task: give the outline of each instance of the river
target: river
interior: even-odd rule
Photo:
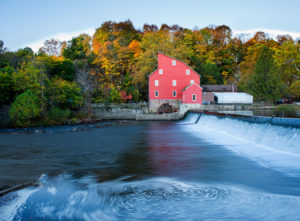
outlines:
[[[229,117],[221,117],[189,113],[183,121],[171,122],[114,121],[90,125],[35,128],[24,130],[0,130],[0,137],[0,198],[0,220],[139,220],[278,220],[300,220],[300,129],[296,127],[249,122]],[[25,184],[24,188],[16,187]]]

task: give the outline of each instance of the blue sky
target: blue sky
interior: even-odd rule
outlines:
[[[236,31],[245,31],[254,29],[283,31],[289,33],[295,33],[300,36],[300,24],[299,20],[300,4],[300,0],[262,0],[240,1],[228,0],[224,1],[218,0],[181,0],[183,1],[175,0],[108,0],[104,1],[100,0],[31,0],[0,0],[0,38],[11,51],[28,45],[34,47],[33,44],[41,44],[45,39],[49,39],[53,36],[58,37],[64,40],[73,36],[81,32],[87,32],[91,34],[95,28],[99,27],[103,22],[108,20],[119,21],[130,19],[137,28],[142,28],[143,24],[147,23],[159,25],[166,23],[170,25],[177,24],[184,27],[191,28],[197,27],[202,28],[211,24],[220,25],[227,25]]]

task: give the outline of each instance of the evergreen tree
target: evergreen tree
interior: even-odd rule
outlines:
[[[279,99],[282,95],[282,82],[278,71],[273,58],[273,52],[266,46],[264,46],[256,63],[254,70],[254,74],[252,78],[250,83],[251,87],[251,91],[254,96],[257,100],[268,101],[275,101]]]

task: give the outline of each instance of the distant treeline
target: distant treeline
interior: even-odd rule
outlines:
[[[130,20],[118,23],[109,21],[103,23],[92,36],[82,34],[67,42],[52,39],[45,41],[44,45],[36,54],[29,48],[20,49],[14,52],[5,50],[3,41],[0,41],[0,105],[11,105],[10,115],[16,125],[27,125],[34,119],[42,119],[57,122],[60,118],[69,117],[72,112],[85,108],[87,113],[92,102],[103,103],[107,102],[116,103],[147,101],[147,77],[157,66],[157,51],[182,60],[201,75],[201,84],[238,84],[239,90],[253,94],[256,100],[277,101],[281,96],[300,98],[300,42],[287,35],[278,36],[276,40],[271,39],[263,32],[257,32],[254,37],[246,41],[239,37],[233,37],[231,29],[227,26],[210,26],[197,30],[192,30],[175,25],[171,26],[164,24],[159,28],[155,25],[145,24],[142,31],[135,29]]]

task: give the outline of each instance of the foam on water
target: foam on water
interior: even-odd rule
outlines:
[[[218,217],[222,220],[297,220],[300,215],[300,211],[294,208],[300,208],[300,198],[296,196],[292,196],[271,194],[250,190],[240,187],[225,185],[188,182],[162,177],[138,181],[134,181],[130,182],[122,180],[118,180],[101,183],[97,183],[90,178],[85,178],[77,180],[68,177],[63,176],[53,179],[44,179],[40,187],[33,190],[28,189],[17,191],[17,195],[22,199],[22,203],[15,204],[14,201],[6,203],[2,210],[15,211],[12,213],[0,213],[3,214],[0,220],[22,220],[30,217],[34,220],[187,220],[214,219]],[[49,188],[56,189],[55,195],[52,190],[49,193]]]
[[[258,162],[262,165],[276,169],[283,170],[291,174],[299,173],[300,165],[300,128],[278,126],[270,124],[266,124],[249,122],[227,117],[220,117],[203,114],[197,124],[182,125],[183,129],[202,139],[204,139],[216,144],[223,146],[245,157],[249,158]],[[190,114],[199,116],[199,114],[192,113]]]

